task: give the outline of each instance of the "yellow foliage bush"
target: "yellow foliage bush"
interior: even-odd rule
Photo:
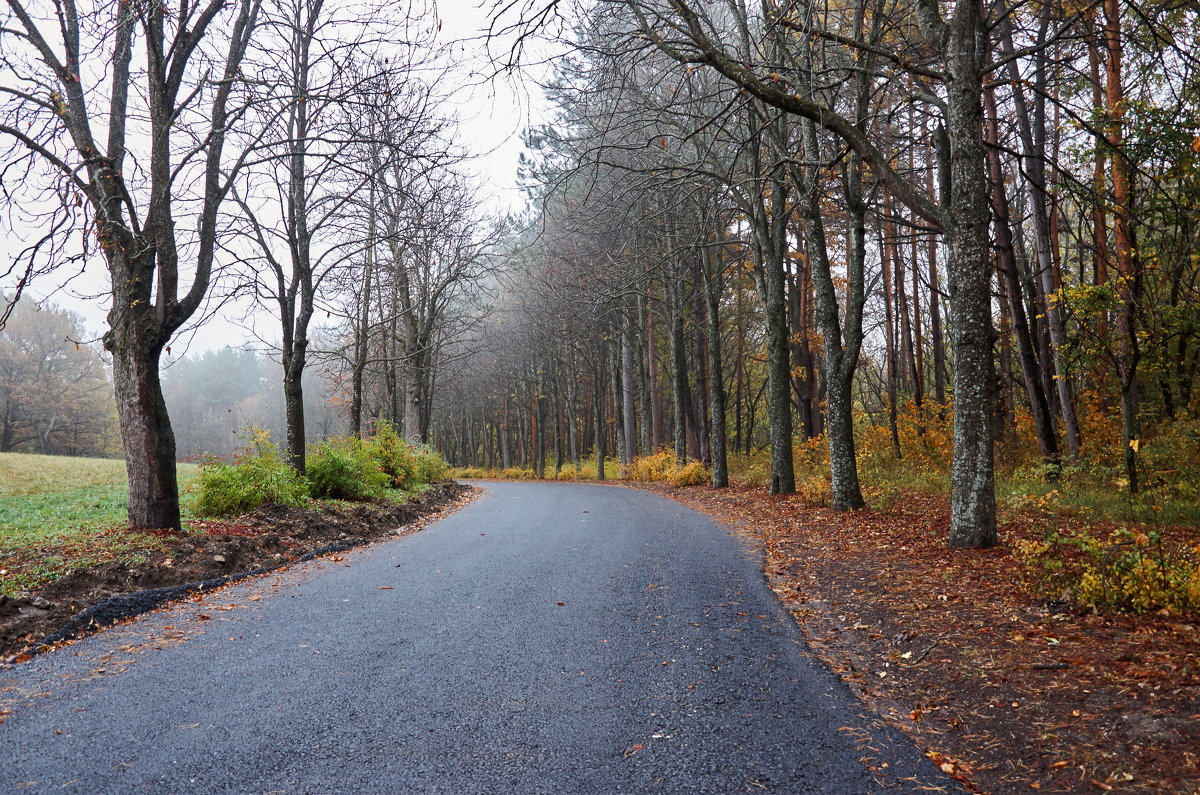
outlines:
[[[1106,566],[1102,562],[1086,566],[1078,584],[1077,597],[1083,604],[1100,606],[1107,605],[1138,612],[1165,608],[1181,612],[1200,610],[1200,567],[1179,558],[1164,556],[1159,560],[1150,553],[1138,549],[1123,554]]]
[[[737,480],[753,486],[764,486],[770,482],[770,452],[766,448],[746,455],[740,454],[729,454],[728,461],[731,479]]]
[[[1200,567],[1193,551],[1186,548],[1171,552],[1164,548],[1153,530],[1149,535],[1141,530],[1119,529],[1102,540],[1085,531],[1061,533],[1051,529],[1041,540],[1026,538],[1016,540],[1013,545],[1013,555],[1033,578],[1038,591],[1056,598],[1061,593],[1082,605],[1140,612],[1165,608],[1184,613],[1200,611]]]
[[[671,474],[670,481],[672,485],[678,487],[704,485],[710,483],[712,478],[711,470],[696,461],[692,461]]]
[[[663,450],[653,455],[635,458],[625,471],[625,479],[636,481],[666,481],[673,477],[675,469],[675,459],[672,452]]]

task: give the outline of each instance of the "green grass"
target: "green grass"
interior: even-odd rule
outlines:
[[[0,453],[0,498],[59,493],[65,490],[117,485],[124,486],[126,479],[124,460],[115,459],[79,458],[18,453]]]
[[[127,482],[123,460],[60,457],[3,452],[0,456],[0,568],[6,571],[0,579],[0,593],[11,596],[41,586],[73,569],[114,560],[135,560],[148,550],[161,547],[161,541],[148,533],[120,532],[127,524]],[[182,491],[199,476],[196,465],[184,464],[177,468]],[[184,494],[185,507],[191,498]]]
[[[75,569],[116,561],[136,563],[152,551],[165,549],[164,540],[152,534],[127,530],[127,482],[123,460],[60,457],[0,452],[0,572],[0,594],[12,597],[37,589]],[[189,463],[177,466],[185,530],[192,517],[200,468]],[[429,489],[429,484],[421,483],[405,489],[387,489],[382,499],[401,504]]]
[[[127,484],[124,462],[120,460],[0,453],[0,550],[17,545],[68,538],[74,535],[126,525]],[[198,476],[198,466],[182,463],[177,469],[181,491],[185,491]],[[190,501],[185,493],[184,504]]]

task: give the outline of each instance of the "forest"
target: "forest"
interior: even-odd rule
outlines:
[[[44,332],[80,353],[67,380],[113,386],[114,400],[78,410],[117,417],[87,439],[69,420],[5,413],[4,447],[83,453],[126,451],[132,527],[180,527],[175,461],[198,451],[229,455],[228,445],[194,441],[199,401],[228,407],[221,434],[235,435],[232,406],[270,382],[286,463],[302,474],[310,442],[336,432],[369,436],[373,420],[386,420],[413,443],[430,443],[466,472],[528,477],[632,477],[666,470],[722,488],[735,476],[778,494],[812,492],[838,510],[861,509],[884,479],[904,476],[950,494],[949,545],[976,549],[996,544],[997,491],[1140,495],[1182,520],[1200,490],[1197,419],[1200,119],[1196,9],[1185,4],[850,1],[841,3],[644,0],[489,5],[482,34],[446,43],[435,7],[390,11],[295,0],[57,5],[8,0],[0,48],[10,78],[0,97],[5,224],[21,242],[5,268],[6,340],[27,333],[33,294],[93,273],[109,314],[100,355],[72,327]],[[460,140],[456,95],[465,57],[483,57],[493,79],[539,80],[550,112],[526,131],[520,176],[528,202],[509,214],[490,207]],[[245,361],[217,367],[204,386],[169,400],[171,346],[215,315],[252,317]],[[25,377],[6,348],[5,407],[16,406]],[[221,382],[242,396],[211,396]]]
[[[772,494],[795,491],[797,459],[817,461],[832,507],[848,511],[864,506],[863,467],[929,472],[952,496],[950,544],[977,548],[995,544],[996,474],[1049,495],[1070,488],[1141,495],[1187,503],[1195,498],[1197,330],[1197,158],[1200,154],[1195,10],[1180,4],[954,4],[951,14],[931,3],[695,4],[675,2],[590,5],[570,29],[571,55],[558,62],[547,91],[558,111],[552,122],[529,132],[524,176],[538,208],[508,271],[454,407],[435,424],[436,444],[459,464],[489,469],[578,470],[581,457],[616,455],[622,473],[660,449],[710,468],[713,487],[726,486],[734,453],[739,474],[758,473]],[[512,12],[512,26],[545,24],[530,8]],[[769,465],[753,455],[769,448]]]

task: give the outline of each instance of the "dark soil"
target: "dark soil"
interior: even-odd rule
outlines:
[[[0,663],[10,664],[47,648],[152,609],[167,601],[223,585],[228,582],[380,539],[414,533],[445,510],[471,500],[479,490],[454,482],[436,484],[423,494],[403,505],[384,501],[332,505],[314,509],[267,504],[231,521],[192,522],[203,534],[163,534],[165,551],[153,550],[141,564],[114,562],[76,570],[23,599],[0,596]]]

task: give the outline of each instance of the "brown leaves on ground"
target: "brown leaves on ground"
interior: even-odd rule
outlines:
[[[1039,599],[1013,550],[1017,541],[1034,537],[1030,516],[1007,516],[1000,527],[1001,546],[981,552],[946,547],[949,506],[945,497],[906,492],[891,510],[844,513],[811,506],[798,497],[768,497],[760,487],[665,489],[666,494],[736,527],[762,542],[767,580],[805,632],[813,654],[831,666],[864,701],[910,735],[944,771],[971,792],[1196,792],[1200,785],[1200,621],[1175,614],[1105,615]]]

